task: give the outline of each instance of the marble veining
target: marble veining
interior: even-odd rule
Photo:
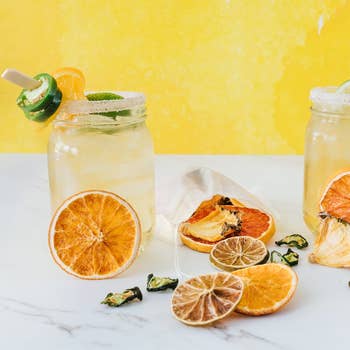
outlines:
[[[276,349],[287,350],[288,348],[275,342],[270,340],[265,337],[259,336],[252,333],[243,329],[231,329],[221,322],[221,323],[214,324],[210,330],[212,333],[221,338],[227,342],[230,342],[239,339],[251,339],[259,343],[263,343],[270,346],[271,348]]]

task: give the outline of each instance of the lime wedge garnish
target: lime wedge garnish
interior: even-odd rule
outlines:
[[[123,99],[125,98],[117,94],[109,92],[98,92],[96,93],[91,93],[86,95],[86,98],[90,101],[115,100]],[[128,110],[114,111],[109,112],[97,113],[108,117],[114,118],[117,116],[129,116],[131,112],[131,111],[127,109]]]
[[[117,94],[109,92],[99,92],[95,93],[91,93],[86,95],[86,97],[89,101],[93,101],[110,100],[114,100],[123,99],[123,97]]]
[[[336,92],[339,93],[343,93],[350,92],[350,80],[347,80],[341,84],[337,89]]]

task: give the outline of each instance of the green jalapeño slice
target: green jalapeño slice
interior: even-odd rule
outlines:
[[[149,274],[147,280],[147,291],[150,292],[162,291],[168,289],[173,289],[173,290],[177,287],[178,283],[178,279],[175,279],[167,277],[157,277],[152,274]]]
[[[287,236],[280,240],[275,242],[275,244],[279,246],[284,245],[286,245],[290,247],[295,247],[299,249],[302,249],[307,247],[308,246],[308,242],[307,241],[304,237],[299,234],[294,234]]]
[[[100,303],[102,304],[106,304],[111,307],[119,307],[124,304],[126,304],[134,300],[141,301],[142,301],[142,295],[141,290],[137,287],[133,287],[135,288],[126,289],[124,292],[120,293],[108,293],[104,300]]]
[[[40,81],[41,83],[38,87],[31,90],[27,89],[23,89],[16,101],[18,106],[22,109],[24,113],[27,118],[33,121],[40,122],[44,122],[54,114],[60,105],[62,98],[62,94],[58,87],[55,79],[50,75],[46,73],[42,73],[35,76],[34,79]]]

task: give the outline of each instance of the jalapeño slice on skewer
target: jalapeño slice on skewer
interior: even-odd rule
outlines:
[[[41,83],[38,87],[31,90],[24,88],[17,99],[17,104],[23,111],[26,117],[31,120],[38,122],[42,122],[46,120],[55,113],[59,106],[62,100],[62,92],[58,89],[56,81],[52,76],[46,73],[42,73],[35,76],[34,79],[40,81]]]

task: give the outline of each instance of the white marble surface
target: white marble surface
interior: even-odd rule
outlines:
[[[83,281],[64,274],[53,262],[47,249],[47,228],[49,221],[49,201],[45,155],[16,155],[0,155],[0,216],[1,220],[0,241],[0,349],[106,349],[110,348],[131,349],[227,349],[349,349],[348,338],[350,315],[350,289],[348,285],[350,274],[347,270],[333,269],[309,264],[306,259],[310,249],[302,252],[300,264],[295,268],[300,281],[296,295],[289,305],[277,314],[256,318],[235,315],[213,327],[201,328],[190,328],[173,319],[169,309],[171,293],[147,293],[144,288],[146,276],[149,272],[170,276],[174,275],[174,247],[166,240],[155,238],[146,251],[127,272],[117,279],[102,281]],[[170,179],[197,167],[206,166],[225,174],[266,200],[270,206],[279,212],[277,238],[286,232],[300,232],[311,238],[303,224],[301,212],[302,188],[302,157],[292,156],[157,156],[157,196],[160,201]],[[121,290],[135,285],[143,287],[145,301],[116,309],[110,309],[98,303],[107,292]]]

